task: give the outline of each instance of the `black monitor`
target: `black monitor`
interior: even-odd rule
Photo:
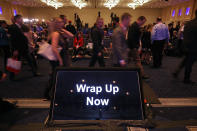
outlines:
[[[144,100],[142,92],[142,87],[139,69],[127,68],[72,68],[58,68],[55,73],[54,76],[53,88],[54,94],[51,104],[49,119],[50,122],[56,121],[77,120],[144,120],[145,115],[144,112]]]

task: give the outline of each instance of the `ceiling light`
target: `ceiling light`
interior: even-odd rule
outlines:
[[[116,6],[120,1],[121,0],[107,0],[104,4],[104,6],[110,9]]]
[[[82,8],[87,6],[87,3],[81,0],[71,0],[71,1],[74,5],[80,9],[82,9]]]
[[[129,7],[134,9],[135,11],[135,9],[138,5],[135,3],[129,3],[128,5]]]
[[[146,3],[150,1],[151,0],[133,0],[133,2],[128,4],[129,7],[134,9],[139,6],[141,6]]]
[[[138,4],[142,6],[144,4],[150,1],[151,0],[133,0],[133,2]]]
[[[63,6],[63,3],[61,2],[56,1],[58,0],[40,0],[45,3],[49,6],[51,6],[55,8],[55,9],[59,9],[58,8]]]
[[[24,22],[28,22],[31,21],[27,18],[24,18],[23,21]]]

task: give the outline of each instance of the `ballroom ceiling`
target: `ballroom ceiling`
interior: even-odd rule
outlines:
[[[142,6],[139,7],[142,8],[163,8],[168,6],[175,5],[182,2],[186,1],[190,1],[188,0],[151,0],[147,3],[146,3]],[[39,0],[3,0],[9,2],[16,5],[20,5],[28,7],[47,7],[47,5]],[[108,0],[81,0],[87,3],[87,7],[97,8],[102,7],[104,7],[104,3]],[[120,0],[120,1],[116,7],[114,8],[128,8],[128,3],[130,3],[134,0]],[[72,4],[71,0],[57,0],[58,2],[62,2],[64,7],[74,7],[73,2]]]

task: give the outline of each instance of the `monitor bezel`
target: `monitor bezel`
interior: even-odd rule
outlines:
[[[50,103],[50,107],[49,114],[46,124],[48,126],[54,126],[63,125],[63,123],[82,123],[81,121],[83,121],[83,123],[90,123],[90,122],[95,123],[99,123],[101,121],[124,121],[133,123],[137,122],[139,125],[139,121],[144,121],[147,117],[146,118],[145,107],[144,99],[143,86],[142,79],[141,75],[140,70],[139,68],[134,68],[128,67],[122,68],[118,67],[102,68],[94,68],[86,67],[88,68],[80,67],[74,67],[70,68],[64,67],[57,67],[55,71],[52,75],[52,98]],[[123,120],[119,119],[99,120],[53,120],[52,117],[54,104],[55,92],[56,79],[57,73],[60,71],[137,71],[139,76],[139,84],[141,100],[142,108],[142,113],[144,120]]]

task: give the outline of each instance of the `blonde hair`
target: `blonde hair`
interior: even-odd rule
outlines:
[[[52,19],[48,22],[47,21],[48,27],[48,33],[49,31],[48,39],[52,38],[51,37],[51,34],[54,32],[58,32],[62,29],[58,27],[58,22],[63,21],[61,18],[57,17]]]
[[[60,18],[58,17],[54,18],[49,22],[49,31],[50,33],[54,32],[59,31],[62,29],[58,27],[60,26],[58,25],[60,21],[64,21]]]

